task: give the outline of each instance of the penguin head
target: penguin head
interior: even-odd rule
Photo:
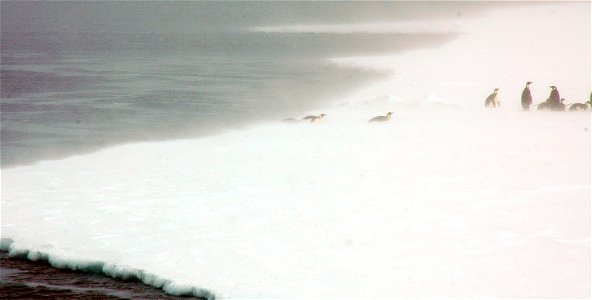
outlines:
[[[320,118],[322,118],[327,115],[322,113],[320,114]]]
[[[532,83],[534,83],[529,81],[526,83],[526,86],[528,86]]]
[[[393,113],[394,112],[388,112],[387,114],[387,118],[388,116],[390,118]]]
[[[494,91],[495,92],[497,93],[499,89],[500,88],[495,88]]]
[[[556,86],[549,86],[551,89],[556,90]]]

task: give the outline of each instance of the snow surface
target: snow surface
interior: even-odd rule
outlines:
[[[444,102],[474,109],[484,106],[485,99],[496,88],[500,88],[501,109],[513,111],[520,108],[520,96],[527,81],[535,82],[530,86],[533,97],[533,105],[543,102],[549,97],[551,85],[557,86],[562,98],[566,99],[565,103],[583,103],[589,99],[592,81],[591,62],[592,43],[591,6],[590,1],[563,3],[551,2],[512,8],[492,10],[485,17],[475,18],[470,16],[444,22],[419,20],[407,22],[359,25],[342,25],[342,31],[395,32],[455,32],[461,34],[457,39],[438,48],[409,51],[396,55],[346,57],[331,58],[331,61],[347,66],[390,72],[392,76],[387,80],[376,83],[349,95],[344,101],[352,102],[389,96],[399,98],[404,101],[423,101],[434,96]],[[329,32],[337,30],[334,26],[309,26],[302,31]],[[282,30],[296,30],[300,27],[289,27]]]
[[[9,247],[12,255],[27,253],[31,259],[44,258],[59,267],[101,269],[112,276],[135,276],[172,294],[203,294],[207,291],[224,298],[515,297],[590,297],[590,113],[566,113],[447,110],[409,110],[396,112],[390,123],[372,124],[365,121],[385,109],[381,104],[336,108],[320,124],[265,124],[202,139],[124,145],[83,156],[2,170],[2,237],[15,240]]]

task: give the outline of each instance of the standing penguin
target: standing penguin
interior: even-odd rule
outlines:
[[[522,107],[524,111],[530,110],[529,109],[532,103],[532,98],[529,86],[532,82],[528,81],[522,93],[521,100]]]
[[[500,104],[498,92],[499,88],[495,88],[493,93],[489,95],[486,99],[485,103],[485,107],[493,107],[493,108],[501,106],[500,105]]]
[[[553,90],[551,90],[549,98],[547,100],[552,109],[558,109],[560,105],[560,99],[561,99],[558,91],[556,87],[557,86],[548,86]]]

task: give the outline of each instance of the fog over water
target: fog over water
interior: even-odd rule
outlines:
[[[329,62],[329,58],[342,56],[397,53],[419,48],[437,47],[456,37],[455,32],[423,33],[396,32],[377,34],[354,33],[342,34],[268,34],[250,30],[256,26],[320,23],[364,22],[418,18],[438,19],[456,17],[459,12],[477,16],[492,4],[362,3],[279,3],[117,2],[18,2],[2,1],[1,63],[2,97],[2,166],[9,166],[66,156],[121,142],[149,139],[165,139],[208,134],[220,129],[264,119],[270,120],[313,109],[320,104],[337,99],[384,74],[337,66]]]
[[[207,31],[222,31],[233,30],[255,26],[331,23],[359,23],[416,19],[437,19],[456,18],[459,13],[467,17],[482,16],[488,8],[520,6],[525,4],[485,2],[441,2],[437,3],[421,2],[343,2],[339,3],[321,2],[251,2],[247,3],[201,2],[153,2],[149,3],[135,2],[40,2],[17,2],[3,1],[3,31],[82,31],[188,33]]]

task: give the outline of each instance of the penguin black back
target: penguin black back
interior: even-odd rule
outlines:
[[[561,100],[559,92],[556,86],[548,86],[552,89],[549,96],[548,100],[546,100],[553,104],[551,105],[557,106],[559,105]]]
[[[311,115],[303,117],[300,121],[310,121],[311,123],[318,122],[324,117],[327,115],[322,113],[318,116]]]
[[[523,110],[529,110],[531,105],[532,105],[532,96],[530,91],[529,86],[532,82],[528,81],[530,82],[527,82],[525,87],[522,93],[521,100],[521,102]]]
[[[391,112],[389,112],[385,115],[387,116],[378,116],[373,118],[368,121],[370,122],[385,122],[390,120],[393,113]]]

